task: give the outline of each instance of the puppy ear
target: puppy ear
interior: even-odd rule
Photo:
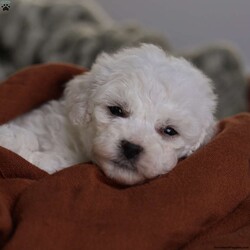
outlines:
[[[205,132],[205,135],[203,140],[201,144],[201,145],[205,145],[215,136],[218,131],[218,123],[214,120],[210,126],[209,126]]]
[[[97,58],[95,62],[92,67],[91,71],[93,75],[95,78],[95,82],[98,84],[105,84],[107,81],[110,75],[113,71],[115,64],[114,59],[114,55],[110,55],[104,52],[97,57]]]
[[[74,79],[67,83],[66,88],[64,93],[65,97],[66,105],[69,113],[69,117],[72,123],[76,125],[82,125],[89,122],[91,118],[90,104],[91,104],[90,100],[93,92],[98,86],[103,85],[107,82],[111,72],[113,68],[113,57],[103,52],[96,60],[96,61],[92,67],[91,71],[75,77]]]
[[[213,137],[217,133],[218,129],[218,123],[213,119],[207,127],[203,129],[203,130],[199,139],[195,145],[188,151],[186,155],[188,156],[190,155],[198,149],[203,146],[207,144]]]
[[[68,110],[68,114],[70,119],[73,124],[77,125],[81,125],[90,121],[90,116],[88,111],[89,109],[89,103],[90,87],[92,83],[91,73],[84,73],[86,74],[77,76],[73,79],[67,83],[66,88],[64,92],[64,96],[66,105],[66,109]]]
[[[97,57],[96,61],[93,65],[91,71],[75,77],[74,79],[67,83],[66,88],[64,92],[64,96],[69,114],[69,117],[72,123],[76,125],[81,125],[85,124],[89,122],[91,118],[90,113],[90,97],[93,92],[98,86],[106,83],[107,79],[111,72],[113,67],[113,57],[105,53],[103,53]]]

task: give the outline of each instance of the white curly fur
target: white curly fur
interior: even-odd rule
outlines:
[[[143,44],[139,47],[124,49],[113,55],[103,54],[98,57],[91,70],[87,73],[77,76],[67,84],[64,95],[60,100],[50,102],[33,111],[18,118],[0,127],[0,145],[12,150],[40,168],[51,173],[81,162],[93,161],[103,170],[105,174],[119,182],[127,184],[134,184],[168,172],[175,166],[179,158],[190,155],[202,145],[208,142],[215,132],[215,124],[214,113],[216,106],[216,99],[211,82],[206,76],[183,58],[178,58],[168,55],[158,47],[148,44]],[[142,151],[134,159],[129,159],[124,156],[121,144],[124,139],[141,147]],[[126,113],[126,117],[113,116],[108,107],[119,106]],[[173,136],[162,133],[163,129],[169,126],[173,128],[179,133]]]

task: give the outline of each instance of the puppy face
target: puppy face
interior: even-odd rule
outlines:
[[[91,160],[95,162],[101,167],[105,174],[119,182],[127,184],[134,184],[167,173],[175,166],[179,158],[189,155],[210,139],[214,132],[215,123],[213,114],[215,109],[216,103],[210,80],[184,59],[166,55],[162,50],[152,45],[142,45],[141,47],[123,50],[112,56],[105,54],[99,57],[90,72],[82,76],[77,77],[69,83],[66,89],[66,100],[72,122],[76,124],[79,131],[85,152]]]

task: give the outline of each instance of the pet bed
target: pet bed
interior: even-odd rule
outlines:
[[[14,153],[4,148],[0,148],[0,248],[4,250],[25,250],[100,249],[116,250],[121,249],[151,250],[170,249],[183,249],[187,250],[196,249],[250,248],[250,171],[249,167],[250,151],[250,114],[244,113],[221,121],[219,125],[219,132],[211,142],[186,159],[179,162],[175,169],[167,174],[144,184],[129,187],[117,185],[104,176],[97,166],[90,164],[79,164],[50,175],[39,169]],[[85,70],[74,65],[60,64],[49,64],[30,67],[15,74],[0,85],[0,124],[5,123],[19,115],[28,111],[51,99],[59,98],[61,94],[65,83],[75,75],[82,73]]]

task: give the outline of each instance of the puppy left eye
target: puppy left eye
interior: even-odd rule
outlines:
[[[169,126],[168,126],[162,130],[163,133],[170,136],[178,135],[178,132],[176,130]]]
[[[121,117],[125,118],[123,117],[127,117],[127,114],[121,107],[117,106],[108,106],[108,108],[111,114],[115,116]]]

